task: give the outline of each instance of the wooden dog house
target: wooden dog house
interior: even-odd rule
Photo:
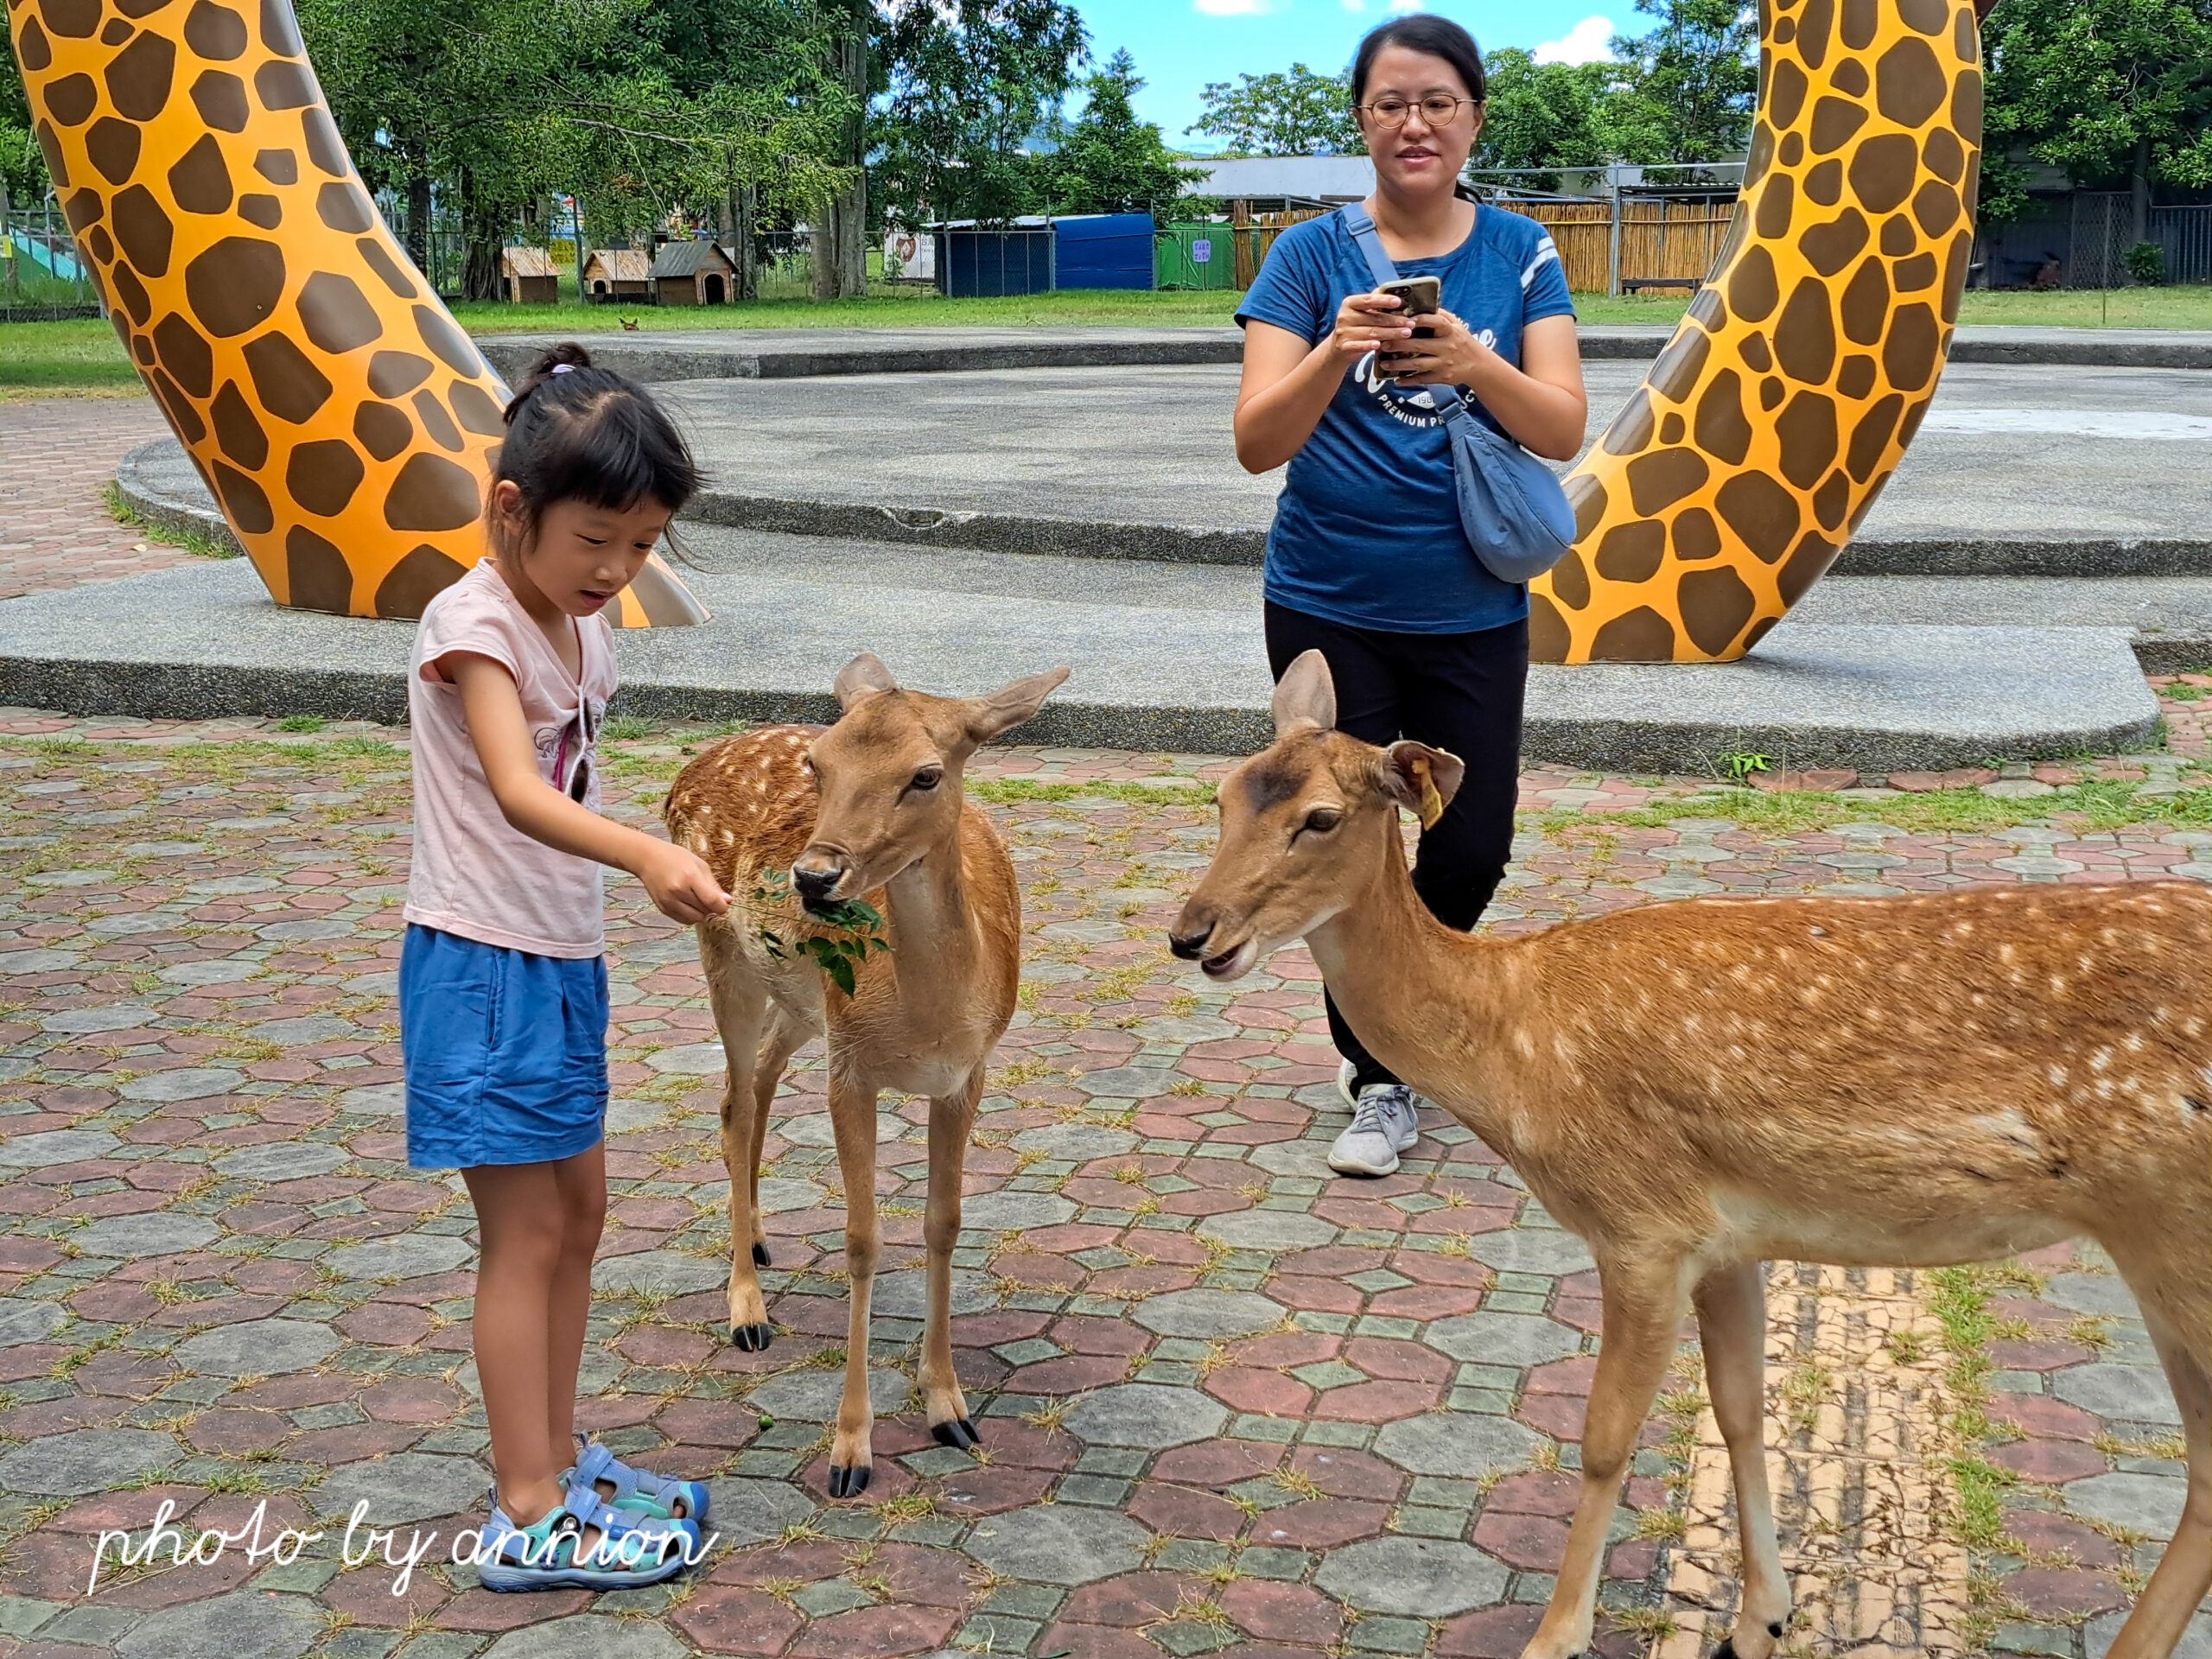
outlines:
[[[661,248],[649,270],[657,304],[689,306],[727,304],[736,299],[739,275],[734,260],[718,245],[708,240],[671,241]]]
[[[547,250],[531,246],[511,246],[503,250],[501,266],[505,296],[510,302],[539,304],[557,304],[559,271]]]
[[[650,279],[651,258],[645,251],[628,249],[602,249],[591,251],[585,259],[581,284],[587,302],[608,302],[617,301],[652,302],[652,284]]]

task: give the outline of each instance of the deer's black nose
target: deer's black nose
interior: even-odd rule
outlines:
[[[803,904],[812,909],[826,902],[846,873],[841,865],[824,869],[795,866],[792,874],[793,886]]]
[[[1210,923],[1194,931],[1182,933],[1171,931],[1169,938],[1171,951],[1176,957],[1185,960],[1197,960],[1201,957],[1205,945],[1213,930]]]

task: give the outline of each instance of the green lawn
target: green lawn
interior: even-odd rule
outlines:
[[[863,300],[818,306],[798,298],[706,308],[466,303],[454,308],[465,327],[479,334],[518,332],[584,334],[618,332],[623,318],[637,323],[640,331],[795,328],[842,329],[940,326],[1206,326],[1229,323],[1238,296],[1230,292],[1067,291],[1011,299],[948,300],[926,290],[887,287]],[[0,401],[51,395],[130,395],[139,385],[108,324],[90,321],[0,325]],[[1961,321],[1971,324],[2212,329],[2212,286],[2088,292],[1967,294]],[[1672,322],[1687,302],[1681,295],[1613,297],[1577,296],[1581,321],[1593,324]]]

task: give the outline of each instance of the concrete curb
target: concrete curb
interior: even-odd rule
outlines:
[[[795,499],[709,489],[696,498],[683,516],[690,520],[741,530],[1015,554],[1254,567],[1264,563],[1265,531],[1137,522],[1086,521],[1053,517]],[[1847,550],[1834,570],[1840,576],[2212,576],[2212,538],[1996,540],[1936,537],[1894,540],[1860,538]],[[193,531],[234,550],[238,544],[172,439],[158,439],[132,449],[119,466],[114,480],[123,499],[148,521],[176,532]]]
[[[858,342],[854,333],[828,335],[843,343],[800,346],[784,340],[747,347],[740,334],[724,348],[652,343],[650,336],[593,336],[589,343],[595,359],[643,382],[1106,366],[1155,366],[1241,362],[1242,332],[1231,326],[1211,334],[1186,330],[1170,335],[1131,328],[1127,339],[1011,340],[946,339],[942,344],[916,345],[905,334],[897,342],[872,346]],[[2212,370],[2212,333],[1967,327],[1956,331],[1949,360],[1962,364]],[[1671,334],[1671,326],[1590,325],[1580,331],[1585,360],[1649,360],[1656,357]],[[486,335],[476,342],[494,367],[512,379],[555,335]]]
[[[762,566],[693,575],[716,620],[702,627],[622,635],[620,709],[666,719],[821,720],[833,712],[826,687],[855,649],[874,648],[931,690],[972,694],[1053,661],[1074,669],[1070,691],[1024,728],[1024,740],[1115,749],[1249,753],[1270,734],[1263,646],[1255,611],[1179,607],[1111,597],[1122,584],[1052,578],[1047,569],[1043,589],[924,592],[910,586],[855,593],[838,578]],[[2121,628],[1826,624],[1791,620],[1740,664],[1537,668],[1530,673],[1525,747],[1529,758],[1603,772],[1712,775],[1732,751],[1764,752],[1786,766],[1889,772],[2126,749],[2151,735],[2158,715]],[[0,604],[0,703],[153,719],[300,715],[401,721],[410,626],[277,608],[243,562],[194,562],[160,571]]]

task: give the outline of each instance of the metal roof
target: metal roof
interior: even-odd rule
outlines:
[[[672,241],[664,246],[655,257],[649,273],[652,279],[691,277],[710,270],[730,274],[735,269],[734,261],[711,241],[695,240],[677,242]]]
[[[586,257],[585,275],[586,278],[625,283],[642,283],[648,279],[650,262],[648,256],[644,251],[629,249],[601,249],[593,251]]]

